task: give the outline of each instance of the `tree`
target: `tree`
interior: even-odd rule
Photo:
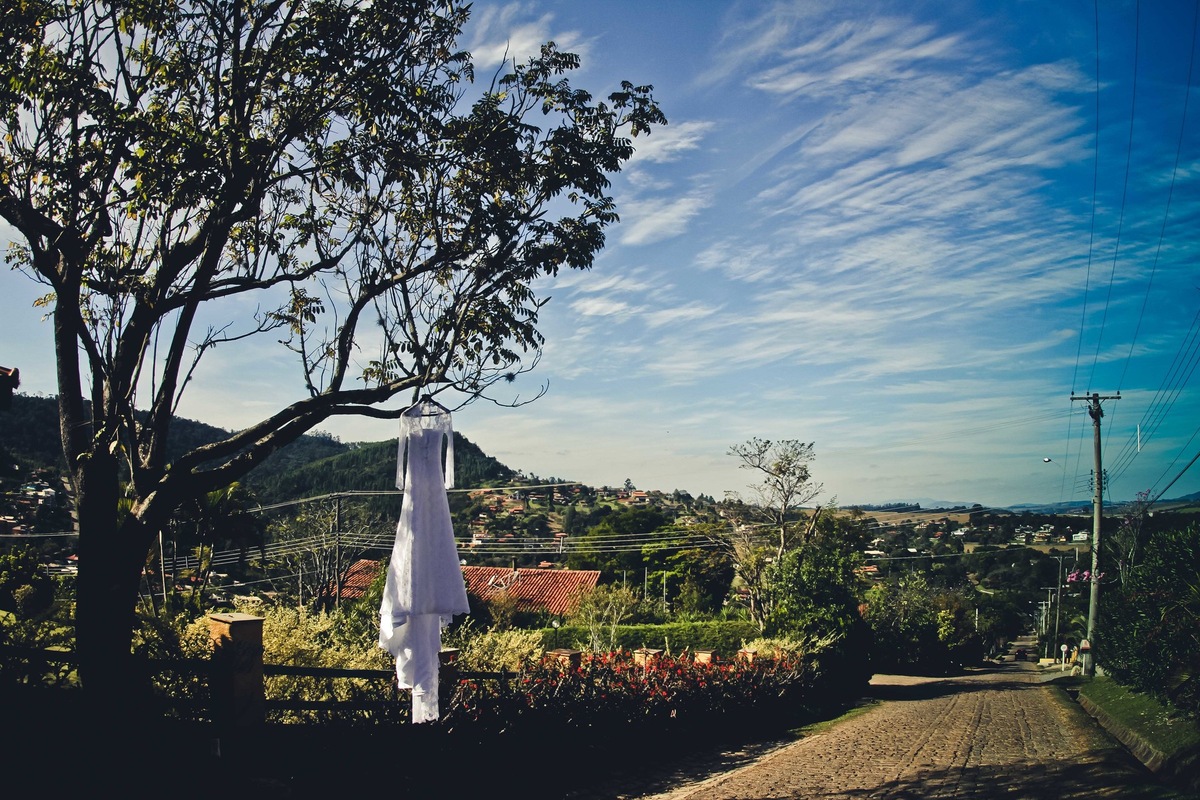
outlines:
[[[733,561],[725,550],[711,548],[688,548],[666,556],[674,575],[680,578],[678,602],[680,612],[694,614],[712,614],[720,612],[729,593],[734,573]]]
[[[862,551],[867,535],[867,526],[860,511],[854,510],[843,514],[826,513],[805,546],[791,549],[767,570],[767,633],[816,645],[815,655],[820,669],[837,676],[842,685],[860,691],[870,676],[870,629],[859,611],[866,585],[858,570],[862,563]]]
[[[43,571],[36,551],[31,546],[18,546],[0,554],[0,612],[9,612],[20,618],[31,618],[51,609],[55,596],[53,579]]]
[[[272,588],[285,593],[298,605],[328,612],[341,604],[338,595],[339,580],[362,552],[350,542],[360,542],[371,535],[370,531],[379,527],[378,519],[362,504],[343,507],[340,497],[331,505],[323,503],[308,506],[268,523],[269,539],[276,549],[272,556],[282,567],[283,575],[271,581]]]
[[[753,507],[777,533],[776,559],[781,558],[795,536],[798,529],[802,531],[800,546],[810,537],[820,516],[821,506],[817,507],[806,521],[796,519],[796,510],[820,496],[824,485],[811,483],[810,463],[814,460],[813,443],[803,443],[796,440],[781,440],[777,442],[753,438],[742,444],[731,446],[729,453],[741,459],[740,467],[761,472],[762,482],[751,487],[759,502]]]
[[[587,629],[589,638],[588,648],[595,652],[610,652],[616,649],[618,628],[622,622],[629,618],[637,604],[637,597],[631,589],[614,584],[607,584],[580,591],[573,600],[573,610],[569,619],[570,623]]]
[[[1103,639],[1104,669],[1120,682],[1174,704],[1195,719],[1200,719],[1200,528],[1193,524],[1185,528],[1157,531],[1145,541],[1140,562],[1125,572],[1123,580],[1112,588],[1103,607],[1104,614]]]
[[[769,587],[770,601],[769,632],[773,635],[802,635],[811,638],[821,638],[832,633],[844,634],[861,619],[858,609],[866,586],[858,571],[863,559],[861,553],[867,530],[859,513],[827,514],[806,548],[789,550],[782,559],[771,566]]]
[[[1148,491],[1137,492],[1135,501],[1127,506],[1126,511],[1114,533],[1108,537],[1109,549],[1115,552],[1118,573],[1122,584],[1135,567],[1140,557],[1148,531],[1144,530],[1152,502]]]
[[[623,572],[632,571],[638,572],[654,565],[647,562],[647,546],[652,543],[650,535],[670,524],[668,518],[657,508],[624,506],[610,512],[598,516],[599,521],[584,534],[575,540],[574,547],[567,560],[572,569],[598,569],[605,575],[619,577]]]
[[[922,573],[916,572],[877,584],[868,592],[865,616],[874,634],[873,663],[878,671],[925,674],[947,674],[968,663],[977,663],[984,655],[984,638],[975,628],[972,618],[975,606],[959,590],[938,588],[931,585]]]
[[[542,341],[534,280],[566,268],[588,269],[617,215],[608,180],[633,154],[632,139],[665,122],[648,87],[624,83],[603,102],[569,83],[580,60],[548,43],[527,63],[506,68],[477,89],[470,55],[455,46],[470,5],[456,0],[298,0],[294,2],[183,0],[129,4],[112,0],[34,0],[2,6],[0,50],[8,73],[0,92],[0,215],[19,236],[14,265],[45,286],[57,362],[59,425],[80,526],[77,643],[86,694],[123,701],[138,581],[150,544],[179,505],[236,481],[277,450],[333,416],[355,414],[394,419],[404,410],[380,405],[455,390],[466,403],[535,366]],[[228,437],[169,459],[173,415],[204,354],[273,333],[296,359],[304,391],[295,401]],[[115,512],[121,480],[131,486],[131,511],[119,522]]]
[[[171,525],[172,538],[177,552],[181,548],[192,553],[197,567],[191,571],[191,591],[185,602],[199,611],[202,596],[210,581],[213,565],[212,560],[218,545],[238,548],[240,562],[244,562],[251,546],[263,551],[263,526],[260,520],[250,509],[254,499],[251,493],[236,481],[228,486],[190,499],[178,509]]]
[[[772,548],[757,526],[747,523],[747,515],[751,512],[744,503],[727,500],[721,505],[722,513],[728,520],[727,526],[715,526],[707,529],[707,534],[715,545],[727,554],[733,565],[734,574],[747,598],[749,615],[761,632],[765,632],[770,611],[768,576],[769,567],[773,563]]]
[[[736,573],[748,594],[750,615],[762,631],[766,631],[771,611],[771,598],[768,585],[770,566],[782,560],[785,553],[791,547],[806,549],[821,518],[822,507],[818,506],[806,517],[800,513],[801,506],[817,498],[823,490],[823,485],[812,483],[809,465],[814,460],[813,444],[790,440],[773,441],[756,438],[730,448],[729,453],[741,459],[740,467],[753,470],[763,475],[761,483],[751,486],[756,502],[745,502],[732,492],[722,507],[733,527],[721,537],[721,542],[733,559]],[[772,532],[775,545],[769,546],[762,532],[764,528]]]

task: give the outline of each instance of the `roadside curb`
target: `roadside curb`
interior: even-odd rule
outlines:
[[[1114,738],[1124,746],[1126,750],[1158,778],[1184,791],[1200,792],[1200,752],[1193,748],[1178,752],[1166,753],[1153,746],[1135,730],[1113,718],[1105,709],[1082,693],[1077,693],[1074,698],[1078,705]]]
[[[1152,746],[1134,731],[1111,717],[1104,709],[1093,702],[1083,694],[1079,694],[1075,699],[1083,710],[1095,719],[1100,725],[1120,742],[1144,765],[1151,771],[1157,774],[1161,772],[1169,761],[1168,756]]]

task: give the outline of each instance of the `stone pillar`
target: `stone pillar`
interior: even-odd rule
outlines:
[[[641,648],[633,652],[635,664],[642,666],[648,666],[652,665],[663,651],[661,649]]]
[[[559,648],[547,652],[548,655],[556,659],[564,666],[570,669],[578,669],[581,665],[581,661],[582,651],[573,649]]]
[[[209,618],[210,635],[213,645],[210,691],[214,721],[221,725],[241,727],[262,724],[265,720],[265,694],[263,682],[263,618],[243,613],[232,612],[211,614]]]
[[[442,648],[439,652],[439,670],[438,675],[439,709],[447,709],[452,702],[459,676],[459,666],[457,661],[461,651],[457,648]]]

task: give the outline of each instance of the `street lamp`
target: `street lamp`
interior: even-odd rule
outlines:
[[[1053,464],[1054,466],[1058,466],[1061,471],[1060,482],[1060,488],[1059,501],[1062,501],[1065,493],[1066,471],[1065,466],[1049,457],[1043,457],[1043,464]]]

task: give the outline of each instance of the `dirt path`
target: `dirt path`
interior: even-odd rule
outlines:
[[[975,798],[985,800],[1094,800],[1098,798],[1181,798],[1157,784],[1149,773],[1060,689],[1041,683],[1035,666],[1009,662],[991,671],[944,679],[878,676],[872,681],[872,696],[880,702],[822,732],[747,755],[728,754],[731,766],[717,773],[710,765],[693,765],[667,780],[668,789],[661,782],[646,793],[632,792],[616,796],[646,800],[781,800],[785,798],[818,798],[822,800],[862,800],[866,798]]]

